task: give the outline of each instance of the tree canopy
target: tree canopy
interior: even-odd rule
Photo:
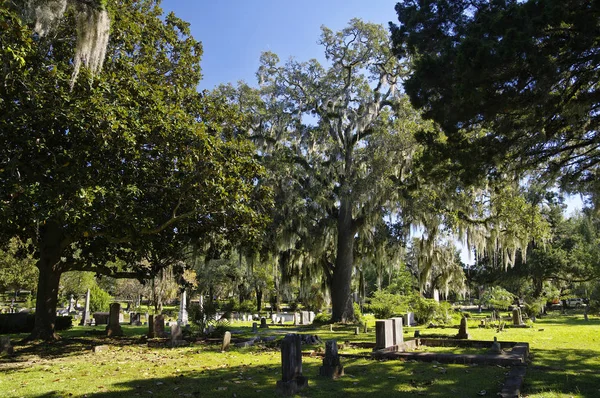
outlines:
[[[235,134],[236,118],[224,127],[223,119],[234,113],[213,97],[195,92],[200,78],[201,44],[191,37],[188,24],[172,14],[164,16],[156,1],[148,0],[125,0],[116,5],[106,62],[102,71],[94,80],[78,79],[74,90],[70,89],[72,50],[76,41],[74,13],[70,10],[56,27],[56,34],[30,47],[31,33],[10,14],[14,29],[0,29],[0,41],[10,48],[21,49],[20,56],[26,61],[9,64],[0,93],[0,234],[3,243],[16,235],[23,241],[30,239],[37,249],[36,257],[39,273],[35,335],[48,338],[52,333],[60,273],[72,270],[82,270],[117,276],[150,277],[161,265],[144,266],[141,260],[158,251],[165,255],[172,254],[190,240],[206,237],[209,232],[227,235],[229,239],[250,239],[264,222],[263,210],[268,204],[268,192],[255,182],[262,176],[262,168],[254,157],[254,147],[241,136]]]
[[[411,59],[413,67],[404,86],[414,106],[424,111],[424,117],[434,120],[442,127],[444,135],[425,131],[419,137],[428,147],[427,155],[434,168],[443,158],[449,162],[443,167],[471,182],[481,174],[505,172],[507,168],[537,169],[545,171],[547,176],[559,179],[564,189],[596,195],[600,192],[598,183],[599,143],[600,72],[598,68],[600,61],[600,2],[584,0],[531,0],[527,1],[447,0],[407,0],[397,3],[398,25],[391,24],[395,55]]]

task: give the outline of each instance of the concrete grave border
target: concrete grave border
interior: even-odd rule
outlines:
[[[498,342],[503,349],[512,348],[510,352],[499,354],[453,354],[426,352],[406,352],[406,350],[415,350],[419,345],[430,346],[489,348],[493,342],[482,340],[468,340],[425,338],[419,338],[406,341],[402,344],[376,350],[370,356],[375,359],[395,359],[414,360],[426,362],[436,361],[442,363],[484,364],[504,366],[510,366],[511,369],[506,378],[499,396],[506,398],[519,397],[525,376],[529,354],[529,344],[525,342]]]

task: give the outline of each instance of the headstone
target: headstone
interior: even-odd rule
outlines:
[[[226,331],[223,338],[222,344],[221,351],[226,351],[231,343],[231,333],[228,331]]]
[[[282,325],[284,324],[284,317],[282,316],[283,317],[279,317],[278,323]]]
[[[366,321],[364,324],[364,332],[365,334],[368,333],[368,324]]]
[[[394,345],[393,336],[393,329],[392,320],[388,319],[389,320],[376,320],[376,349],[381,349],[393,346]]]
[[[73,295],[70,295],[69,301],[68,312],[70,313],[75,311],[75,301],[73,297]]]
[[[501,354],[503,351],[500,344],[497,340],[497,337],[494,337],[494,343],[493,343],[491,348],[490,348],[489,352],[493,354]]]
[[[171,342],[179,341],[183,340],[183,333],[181,330],[181,326],[176,322],[171,322]]]
[[[307,311],[302,311],[301,314],[301,323],[302,325],[306,325],[310,324],[309,312]]]
[[[520,310],[519,308],[516,308],[512,310],[513,325],[518,326],[522,325]]]
[[[297,334],[288,334],[282,341],[281,347],[282,367],[282,379],[277,382],[276,388],[278,393],[285,396],[293,396],[299,391],[308,386],[308,379],[302,375],[302,364],[301,337]]]
[[[299,320],[300,314],[298,313],[294,313],[294,326],[297,326],[299,324]]]
[[[139,326],[141,326],[141,314],[132,312],[131,314],[130,312],[130,325]]]
[[[260,328],[268,328],[267,321],[265,317],[262,317],[261,320]]]
[[[323,360],[323,365],[319,369],[319,375],[331,378],[336,379],[344,375],[343,367],[340,363],[340,359],[338,353],[337,340],[328,340],[325,344],[326,351]]]
[[[358,335],[359,335],[360,331],[360,329],[357,325],[357,327],[355,327],[355,333],[353,334]]]
[[[271,314],[271,323],[274,324],[277,322],[277,315],[275,314]]]
[[[89,324],[90,324],[90,314],[89,310],[90,300],[90,289],[87,289],[86,297],[85,302],[85,307],[80,324],[80,325],[85,326]]]
[[[185,326],[188,324],[189,320],[186,300],[187,302],[186,295],[186,291],[184,290],[181,295],[180,306],[178,317],[178,321],[177,321],[180,326]]]
[[[252,325],[252,333],[257,333],[258,331],[258,327],[256,326],[258,326],[256,322],[253,322]]]
[[[109,317],[110,313],[106,312],[94,312],[93,315],[95,325],[107,325],[109,322]]]
[[[119,318],[119,323],[123,323],[124,321],[124,314],[121,312],[120,311],[118,316]]]
[[[149,328],[148,335],[149,338],[153,338],[155,337],[154,326],[154,315],[150,315],[146,314],[148,327]]]
[[[408,326],[412,326],[416,325],[415,317],[413,312],[407,312],[404,317],[404,325]]]
[[[14,349],[11,344],[10,341],[10,337],[8,336],[0,336],[0,356],[4,354],[11,355],[14,353]]]
[[[164,321],[164,317],[161,313],[160,315],[149,315],[149,322],[148,320],[149,330],[148,337],[152,338],[161,337],[165,336],[164,326],[165,327]]]
[[[393,345],[398,345],[403,343],[404,342],[403,335],[403,318],[399,317],[393,317],[395,318],[391,318],[392,322],[393,332]]]
[[[467,322],[467,318],[463,317],[460,324],[459,328],[459,332],[456,337],[456,338],[461,339],[469,339],[470,337],[468,331]]]
[[[109,319],[108,324],[105,330],[108,337],[122,336],[123,332],[120,325],[120,303],[111,303],[110,308]]]
[[[308,314],[309,325],[310,324],[312,324],[314,320],[316,315],[315,314],[313,311],[310,311]]]

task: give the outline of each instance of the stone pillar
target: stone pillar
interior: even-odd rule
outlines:
[[[403,344],[404,341],[403,336],[403,319],[400,317],[393,317],[395,318],[391,318],[392,322],[393,334],[393,339],[394,345],[398,345]]]
[[[110,306],[110,310],[108,324],[105,330],[108,337],[122,336],[123,334],[119,321],[120,311],[120,303],[112,303]]]
[[[181,295],[179,315],[178,318],[178,324],[181,326],[186,326],[188,323],[188,314],[186,304],[186,291],[184,290]]]
[[[89,310],[90,300],[90,289],[87,289],[86,297],[85,302],[85,308],[82,317],[80,325],[81,325],[85,326],[90,324],[90,314]]]
[[[459,328],[459,332],[456,337],[456,338],[461,339],[469,339],[470,337],[469,332],[468,334],[467,318],[463,317],[460,324]]]
[[[228,331],[226,331],[223,338],[222,344],[221,351],[226,351],[231,343],[231,333]]]
[[[336,379],[344,375],[343,367],[340,362],[340,359],[338,354],[337,341],[335,340],[328,340],[325,344],[326,349],[325,356],[323,360],[323,365],[319,369],[319,375],[331,378]]]
[[[381,349],[393,346],[394,345],[393,336],[392,320],[376,320],[376,349]]]
[[[277,381],[277,384],[276,388],[278,393],[287,396],[292,396],[302,389],[308,386],[308,379],[302,375],[302,363],[301,340],[300,335],[296,334],[288,334],[282,341],[281,347],[282,367],[282,380]]]

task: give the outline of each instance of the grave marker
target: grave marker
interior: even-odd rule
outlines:
[[[403,318],[401,317],[393,317],[395,318],[391,318],[392,322],[393,332],[393,345],[398,345],[403,343],[404,342],[403,335]]]
[[[186,305],[187,305],[186,300],[187,302],[186,295],[186,291],[184,290],[181,295],[180,306],[178,317],[178,321],[177,321],[180,326],[185,326],[187,325],[189,320],[188,313]]]
[[[221,350],[222,352],[226,351],[231,343],[231,333],[228,331],[226,331],[223,338]]]
[[[323,365],[319,369],[319,375],[331,378],[336,379],[344,375],[343,367],[340,362],[338,351],[337,342],[336,340],[328,340],[325,344],[326,349],[325,356],[323,359]]]
[[[297,334],[288,334],[282,341],[281,347],[282,367],[282,379],[278,381],[276,388],[278,393],[287,396],[295,395],[299,391],[308,386],[308,378],[302,375],[302,364],[301,337]]]
[[[86,297],[85,302],[85,307],[80,324],[80,325],[85,326],[89,325],[90,323],[90,314],[89,310],[90,300],[90,289],[87,289]]]
[[[123,332],[119,322],[121,314],[120,311],[120,303],[112,303],[110,306],[110,311],[109,315],[108,324],[105,330],[108,337],[112,337],[123,336]]]
[[[392,320],[388,319],[389,320],[376,320],[376,349],[381,349],[393,346],[394,345],[393,336],[393,329]]]
[[[456,337],[456,338],[461,339],[469,339],[470,337],[469,332],[468,334],[467,318],[463,317],[460,324],[459,328],[459,332]]]

